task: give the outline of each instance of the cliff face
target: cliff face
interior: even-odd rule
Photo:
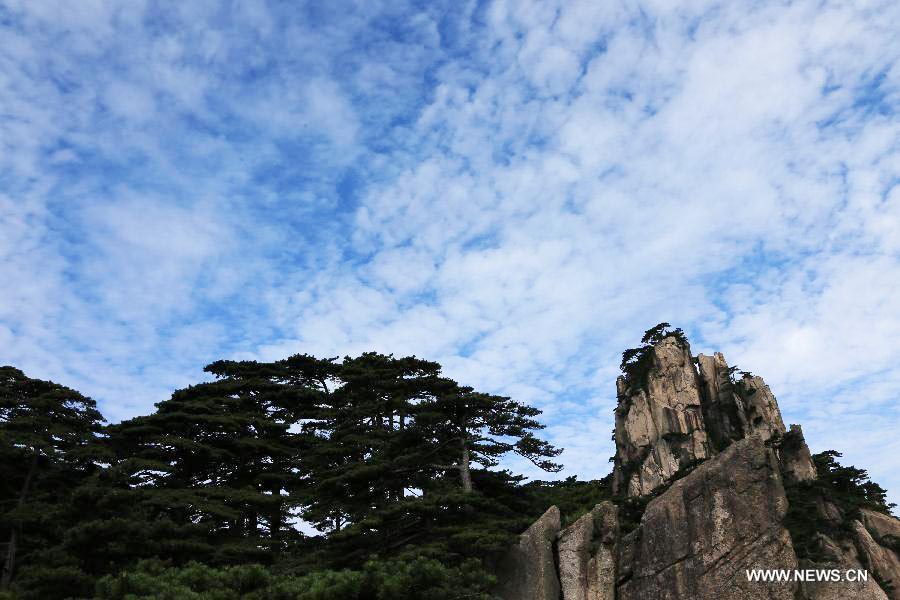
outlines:
[[[645,598],[774,598],[793,599],[794,595],[789,583],[766,587],[747,581],[745,570],[771,568],[794,569],[797,565],[788,532],[782,524],[788,506],[776,458],[758,437],[751,437],[733,444],[714,460],[705,462],[686,477],[675,482],[666,492],[649,503],[638,528],[622,539],[619,546],[618,599],[637,600]]]
[[[629,496],[640,496],[650,493],[682,468],[712,455],[703,415],[700,391],[701,383],[693,364],[689,346],[674,337],[668,337],[652,349],[652,365],[643,382],[629,382],[622,376],[617,380],[618,406],[616,410],[614,486],[618,490],[625,490]]]
[[[800,490],[813,489],[817,473],[799,425],[785,428],[775,397],[761,378],[746,374],[736,379],[721,354],[693,358],[686,340],[671,335],[653,345],[640,380],[618,378],[613,485],[619,502],[647,502],[639,522],[627,531],[618,506],[607,501],[560,531],[559,512],[552,509],[523,535],[517,548],[512,549],[501,577],[500,596],[506,600],[699,600],[746,599],[825,600],[836,598],[900,600],[900,519],[867,509],[849,511],[827,498],[819,498],[811,518],[818,524],[815,543],[819,553],[815,563],[798,557],[788,515],[791,501]],[[805,582],[750,582],[747,572],[759,569],[793,569],[868,569],[869,581]]]
[[[518,545],[511,548],[500,567],[498,595],[505,599],[560,600],[560,587],[555,558],[555,541],[560,529],[560,512],[554,505],[520,536]]]
[[[603,502],[580,518],[567,528],[559,533],[557,540],[559,571],[562,595],[562,600],[601,600],[615,597],[616,575],[616,541],[618,533],[617,507],[609,502]]]
[[[743,376],[738,381],[732,381],[730,370],[722,354],[716,352],[713,356],[697,355],[697,364],[702,385],[702,401],[703,411],[710,437],[716,448],[723,448],[733,441],[741,439],[752,433],[758,433],[764,440],[785,433],[785,427],[774,396],[763,380],[759,377],[749,375]]]

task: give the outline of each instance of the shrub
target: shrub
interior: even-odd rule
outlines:
[[[495,582],[478,560],[471,559],[456,567],[449,567],[434,559],[416,556],[410,560],[370,561],[360,570],[323,570],[299,576],[275,572],[260,565],[248,565],[214,568],[198,563],[191,563],[182,567],[171,567],[154,560],[142,562],[133,570],[102,578],[97,584],[96,597],[100,600],[374,600],[412,599],[447,600],[463,598],[474,600],[493,600],[489,591]]]

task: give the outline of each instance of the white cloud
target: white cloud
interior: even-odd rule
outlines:
[[[139,122],[155,116],[155,103],[152,96],[140,87],[122,82],[113,82],[107,89],[105,93],[105,104],[115,115]]]
[[[895,355],[897,257],[870,246],[889,235],[891,202],[875,202],[897,171],[889,152],[898,132],[895,119],[861,118],[856,103],[861,73],[876,71],[896,57],[883,55],[890,39],[862,13],[800,6],[783,10],[770,7],[755,15],[718,10],[687,39],[679,24],[660,19],[650,35],[638,28],[622,28],[605,41],[608,50],[593,60],[572,98],[556,98],[561,80],[573,80],[565,66],[553,71],[560,80],[541,79],[534,56],[555,57],[561,40],[543,28],[544,18],[506,28],[502,10],[493,11],[497,64],[473,89],[469,78],[445,79],[418,123],[419,135],[434,142],[424,160],[413,162],[399,178],[370,193],[359,212],[357,244],[392,254],[397,243],[431,255],[437,271],[419,284],[437,296],[436,310],[447,309],[458,315],[450,336],[465,346],[468,357],[440,356],[451,372],[497,390],[518,389],[549,410],[555,423],[573,416],[553,394],[568,388],[590,395],[593,388],[574,374],[589,359],[610,361],[646,327],[664,319],[685,325],[700,337],[699,349],[724,349],[733,360],[769,378],[794,421],[808,414],[810,398],[861,378],[879,377]],[[869,177],[871,216],[857,211],[845,181]],[[581,450],[568,464],[583,472],[602,473],[608,467]],[[381,316],[369,327],[347,332],[347,339],[383,339]],[[841,110],[855,123],[851,130],[819,126]],[[357,293],[380,282],[369,273],[363,280],[345,282]],[[518,63],[503,63],[520,33],[528,40],[518,50]],[[520,86],[538,83],[547,99],[534,99]],[[814,433],[833,440],[844,421]],[[540,146],[523,146],[523,141],[540,131]],[[567,443],[583,446],[587,431],[568,439]],[[597,391],[609,398],[613,393],[610,379]],[[398,308],[389,318],[403,320],[412,313]],[[876,474],[896,487],[887,469]],[[515,17],[526,21],[531,13],[524,8]],[[333,313],[316,317],[334,324]],[[498,158],[505,147],[519,150]],[[335,314],[354,310],[339,304]],[[885,411],[882,402],[868,410]]]
[[[16,288],[0,298],[0,335],[6,359],[96,393],[114,418],[147,408],[170,387],[190,382],[205,361],[227,355],[277,358],[298,350],[332,356],[373,349],[440,360],[450,375],[490,391],[515,395],[543,407],[569,471],[596,477],[607,472],[617,358],[648,327],[664,319],[689,330],[697,351],[723,350],[728,359],[767,378],[790,421],[802,421],[813,448],[835,447],[898,493],[898,463],[879,448],[879,440],[898,437],[896,404],[900,214],[897,104],[900,100],[895,3],[692,4],[644,3],[638,7],[589,2],[496,2],[445,14],[376,6],[310,23],[252,5],[238,23],[223,25],[204,5],[183,6],[165,32],[147,31],[132,13],[98,10],[59,25],[76,33],[62,48],[49,47],[40,2],[20,21],[29,36],[10,31],[0,55],[0,104],[17,119],[0,122],[0,160],[15,182],[3,193],[0,271]],[[351,213],[335,189],[355,178]],[[120,117],[111,123],[98,110],[104,103]],[[404,27],[383,25],[400,14]]]

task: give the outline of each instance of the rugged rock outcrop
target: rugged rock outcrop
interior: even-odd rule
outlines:
[[[712,454],[702,412],[699,377],[695,370],[688,343],[676,337],[668,337],[652,348],[652,364],[644,381],[630,382],[623,377],[617,379],[618,405],[616,410],[614,486],[631,497],[649,494],[681,469]]]
[[[560,512],[556,506],[552,506],[525,532],[520,536],[518,544],[509,550],[502,562],[498,576],[499,583],[498,596],[508,600],[560,600],[560,589],[555,556],[555,541],[561,525]]]
[[[731,378],[731,372],[722,354],[717,352],[712,356],[700,354],[697,358],[703,400],[702,404],[705,423],[711,440],[715,448],[720,449],[728,445],[731,441],[744,438],[749,428],[746,415],[746,409],[741,399],[737,394]]]
[[[790,583],[763,585],[748,580],[746,571],[752,569],[795,569],[797,564],[789,534],[783,524],[788,505],[776,458],[760,437],[752,436],[732,445],[714,460],[704,463],[649,503],[638,528],[627,536],[619,549],[619,574],[618,599],[637,600],[654,598],[709,599],[794,599],[794,590]]]
[[[610,502],[599,504],[568,527],[559,533],[557,543],[560,581],[563,600],[615,600],[616,575],[615,570],[616,561],[615,550],[618,527],[616,506]]]
[[[763,600],[823,600],[857,598],[864,600],[900,600],[900,520],[887,514],[840,502],[819,491],[815,465],[799,424],[786,431],[775,396],[761,378],[744,373],[738,379],[721,354],[693,358],[680,330],[645,347],[637,369],[617,380],[616,447],[613,481],[616,503],[603,502],[560,532],[560,514],[554,507],[537,521],[510,552],[501,575],[500,596],[505,600]],[[795,571],[837,569],[841,581],[800,581]],[[780,581],[753,581],[747,574],[762,569],[787,571],[790,578]],[[848,581],[846,571],[867,570],[868,580]],[[812,521],[812,532],[797,525],[798,506],[806,527]],[[646,506],[642,513],[634,514],[635,507]],[[797,503],[789,516],[790,502]]]
[[[849,571],[856,573],[866,569],[856,544],[853,539],[837,540],[825,535],[818,535],[820,547],[825,559],[815,563],[805,560],[800,562],[800,568],[828,571],[835,570],[841,577],[840,581],[814,580],[799,582],[796,597],[800,600],[842,600],[850,598],[869,600],[889,600],[889,596],[874,578],[874,574],[857,581],[848,581],[845,574]]]
[[[752,433],[756,433],[765,440],[785,434],[785,427],[775,397],[762,378],[744,372],[737,380],[720,352],[711,356],[698,354],[697,361],[703,396],[702,403],[706,426],[715,448],[720,450],[732,442],[743,438]]]
[[[816,564],[804,561],[803,568],[836,569],[843,574],[849,571],[866,571],[869,575],[868,580],[861,581],[813,582],[804,583],[798,595],[806,600],[828,600],[832,598],[871,598],[900,600],[900,587],[894,582],[900,582],[900,557],[894,535],[900,532],[900,520],[887,515],[864,508],[859,511],[860,519],[852,519],[833,503],[825,500],[820,503],[818,511],[820,520],[829,524],[828,530],[845,533],[841,538],[819,533],[817,538],[823,559]]]
[[[775,398],[770,389],[760,376],[745,375],[736,382],[737,392],[746,407],[746,416],[749,430],[746,434],[757,434],[765,440],[785,434],[785,426]]]
[[[816,471],[811,454],[807,445],[800,425],[793,424],[781,443],[778,454],[782,474],[787,481],[798,482],[808,481],[816,478]]]
[[[900,551],[900,520],[881,513],[866,509],[862,509],[861,512],[862,519],[866,529],[879,544]],[[900,588],[900,584],[896,587]]]
[[[762,378],[745,373],[737,380],[720,352],[712,356],[700,355],[693,360],[688,342],[678,335],[670,335],[651,347],[652,362],[642,380],[630,381],[622,376],[617,381],[618,405],[616,411],[614,482],[617,490],[634,497],[652,493],[679,471],[713,455],[735,441],[754,434],[764,440],[783,437],[786,431],[775,397]],[[803,465],[797,464],[798,476],[802,476]],[[812,469],[811,459],[807,466]]]
[[[853,539],[860,556],[862,565],[875,574],[881,581],[890,582],[892,587],[889,597],[895,600],[900,599],[900,558],[893,549],[879,545],[862,522],[857,520],[852,523]]]

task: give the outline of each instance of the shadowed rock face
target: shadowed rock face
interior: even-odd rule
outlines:
[[[841,600],[849,598],[867,600],[889,600],[888,596],[872,576],[868,580],[851,582],[847,581],[832,582],[828,581],[815,582],[817,581],[802,582],[799,586],[797,596],[798,600]],[[813,564],[808,561],[801,561],[800,568],[829,569],[836,569],[840,572],[845,572],[849,569],[857,570],[866,568],[860,555],[856,540],[836,541],[825,535],[819,535],[819,542],[824,554],[828,557],[824,562]]]
[[[865,527],[879,544],[900,549],[900,520],[891,517],[882,513],[875,512],[864,508],[861,512]],[[900,584],[896,587],[900,588]]]
[[[861,521],[856,520],[852,524],[855,545],[860,555],[862,565],[885,581],[895,582],[894,588],[888,596],[893,600],[900,599],[900,559],[895,552],[880,545],[873,537]]]
[[[560,600],[560,589],[556,566],[554,545],[561,525],[559,509],[554,506],[549,509],[521,536],[517,545],[511,548],[502,562],[498,575],[499,585],[497,592],[499,596],[505,600]]]
[[[673,335],[654,345],[646,381],[617,380],[619,404],[616,411],[614,490],[623,497],[654,495],[633,532],[621,535],[616,505],[604,502],[560,532],[560,515],[554,506],[523,534],[499,573],[501,596],[504,600],[832,600],[854,598],[865,600],[900,600],[900,519],[865,509],[853,516],[826,497],[816,500],[816,517],[825,525],[816,536],[824,562],[799,561],[785,521],[788,505],[784,484],[789,483],[792,490],[809,489],[808,482],[818,476],[800,426],[786,431],[775,397],[761,377],[745,376],[735,382],[722,354],[692,358],[687,343]],[[749,582],[748,569],[829,569],[868,569],[868,582]],[[880,582],[893,582],[894,590],[881,586]]]
[[[798,600],[834,600],[848,598],[883,600],[900,600],[900,588],[887,593],[877,581],[900,581],[900,557],[892,542],[891,531],[900,532],[900,520],[888,515],[863,508],[859,512],[860,519],[848,520],[848,513],[827,498],[817,498],[815,511],[816,518],[822,522],[824,531],[836,532],[837,536],[820,532],[815,535],[821,557],[816,563],[806,560],[799,561],[800,569],[828,570],[835,569],[843,574],[850,570],[864,570],[869,572],[869,580],[851,581],[844,579],[840,581],[801,582],[796,596]],[[788,476],[785,467],[786,460],[782,455],[781,468],[787,482]],[[792,430],[799,431],[799,426],[792,426]]]
[[[884,514],[861,508],[861,520],[852,520],[849,525],[849,538],[838,540],[822,534],[818,535],[820,545],[827,559],[823,564],[814,565],[815,568],[836,568],[842,571],[849,569],[864,569],[870,573],[869,580],[855,583],[843,581],[837,582],[806,583],[802,585],[800,597],[806,600],[829,600],[833,598],[864,598],[900,600],[900,587],[895,584],[893,590],[886,592],[878,585],[876,577],[882,581],[900,582],[900,560],[894,544],[895,535],[900,533],[900,520]],[[819,512],[823,521],[829,521],[837,528],[843,519],[840,509],[829,502],[824,502]]]
[[[702,403],[706,426],[715,448],[722,449],[732,442],[755,433],[765,440],[783,435],[786,431],[775,397],[761,377],[746,375],[732,383],[729,367],[721,353],[715,353],[712,357],[701,354],[697,357],[699,376],[702,386]]]
[[[746,408],[734,388],[727,363],[721,353],[716,353],[712,356],[700,354],[697,358],[703,398],[703,412],[706,426],[711,440],[715,448],[725,448],[732,440],[742,439],[749,429],[746,414]]]
[[[781,447],[778,454],[781,465],[781,471],[786,481],[801,482],[815,479],[817,475],[810,451],[806,443],[800,425],[791,425],[789,433]]]

